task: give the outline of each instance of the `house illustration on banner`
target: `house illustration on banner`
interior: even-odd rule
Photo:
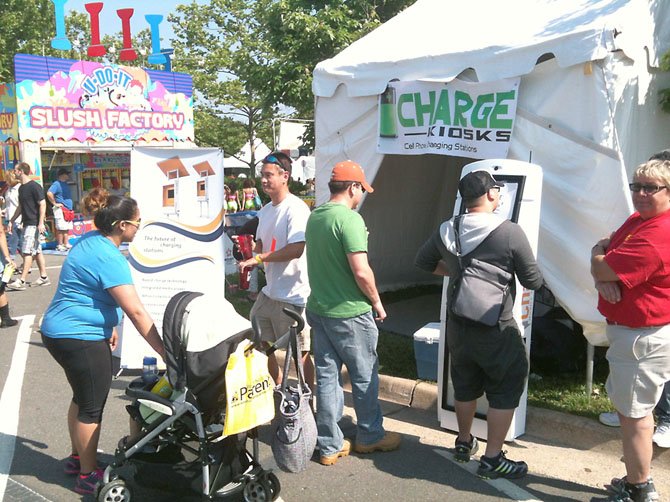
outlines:
[[[204,161],[194,165],[193,167],[199,177],[196,184],[196,198],[199,203],[200,209],[200,217],[205,217],[209,218],[209,177],[215,175],[215,171],[208,161]]]
[[[163,212],[167,215],[179,215],[180,209],[180,179],[190,176],[187,169],[178,156],[176,156],[156,163],[167,178],[168,183],[163,186],[162,202]]]

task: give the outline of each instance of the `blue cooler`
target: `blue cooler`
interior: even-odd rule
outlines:
[[[441,322],[434,322],[426,325],[413,334],[414,348],[417,370],[417,375],[419,379],[426,380],[437,381],[438,365],[438,352]]]

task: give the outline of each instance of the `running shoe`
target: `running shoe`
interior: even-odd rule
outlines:
[[[90,494],[95,495],[98,484],[103,480],[104,469],[97,469],[85,475],[80,474],[77,478],[75,484],[74,491],[79,494],[85,495],[86,494]]]
[[[40,277],[30,285],[33,286],[46,286],[51,284],[50,278],[46,277]]]
[[[459,462],[466,463],[470,461],[471,456],[475,454],[478,450],[478,442],[476,438],[472,434],[470,442],[465,442],[456,440],[454,451],[454,459]]]
[[[670,423],[659,423],[653,436],[653,442],[658,446],[664,448],[670,448]]]
[[[74,475],[80,473],[80,459],[79,455],[72,454],[64,460],[64,473],[67,475]]]
[[[659,500],[659,496],[650,477],[645,483],[635,484],[628,483],[625,478],[613,478],[608,488],[611,494],[607,501],[610,502],[654,502]]]
[[[506,458],[506,451],[501,451],[496,457],[492,458],[484,456],[480,456],[480,464],[476,474],[483,479],[491,479],[504,478],[515,479],[520,478],[526,475],[528,471],[528,467],[526,463],[522,461],[513,461]]]
[[[9,290],[14,291],[23,291],[27,289],[27,284],[19,278],[17,278],[17,279],[7,284],[6,288]]]

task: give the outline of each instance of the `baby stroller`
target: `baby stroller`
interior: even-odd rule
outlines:
[[[279,480],[271,471],[263,469],[258,462],[258,441],[255,430],[226,437],[222,435],[226,403],[225,394],[225,372],[228,359],[239,343],[252,338],[253,334],[248,321],[237,314],[231,305],[223,298],[213,298],[195,292],[181,292],[174,296],[166,307],[163,323],[163,337],[166,353],[167,376],[173,390],[169,400],[151,392],[151,385],[145,385],[139,377],[127,387],[126,394],[137,403],[126,407],[134,420],[141,424],[142,432],[137,438],[120,442],[112,463],[105,469],[103,481],[97,493],[97,501],[128,502],[131,498],[131,491],[123,476],[129,465],[139,486],[170,492],[181,499],[198,494],[202,500],[239,500],[265,502],[277,500],[280,490]],[[150,422],[139,411],[139,403],[155,411]],[[251,454],[246,448],[247,437],[252,439],[253,446]]]

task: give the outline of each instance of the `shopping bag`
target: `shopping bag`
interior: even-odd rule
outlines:
[[[62,206],[61,209],[62,209],[63,217],[66,222],[70,222],[74,220],[75,215],[74,211]]]
[[[263,424],[270,422],[274,416],[274,408],[273,389],[275,384],[268,371],[267,358],[264,354],[250,347],[249,340],[244,340],[238,344],[235,351],[229,358],[225,373],[226,399],[226,411],[223,434],[226,436],[246,431]]]
[[[273,434],[271,447],[275,461],[280,469],[289,472],[301,472],[307,468],[316,446],[317,440],[317,428],[314,416],[310,406],[312,394],[305,381],[302,362],[297,349],[296,328],[292,326],[284,366],[284,378],[282,384],[274,390],[276,412],[272,424]],[[287,384],[291,358],[295,361],[298,384],[292,387]]]

